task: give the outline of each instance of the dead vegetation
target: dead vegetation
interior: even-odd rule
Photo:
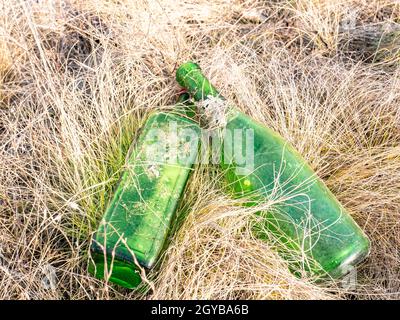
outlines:
[[[400,9],[398,1],[383,0],[325,1],[321,0],[305,1],[184,1],[177,7],[174,1],[10,1],[0,0],[0,295],[2,299],[160,298],[339,299],[348,298],[348,294],[361,299],[400,298],[400,148],[400,94],[399,43],[398,36]],[[288,271],[286,264],[276,253],[274,241],[263,243],[253,238],[248,227],[253,211],[240,208],[221,191],[221,178],[215,167],[199,166],[190,180],[179,214],[186,217],[159,264],[159,272],[150,272],[149,277],[154,283],[154,292],[132,292],[104,284],[87,274],[88,242],[104,209],[132,139],[149,112],[173,103],[179,90],[174,78],[174,71],[179,63],[195,59],[228,99],[255,118],[278,131],[306,157],[335,194],[345,205],[372,240],[372,254],[358,269],[357,287],[347,288],[340,283],[315,284],[314,279],[298,279]]]

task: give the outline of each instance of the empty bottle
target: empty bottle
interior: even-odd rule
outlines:
[[[301,252],[306,259],[298,262],[297,267],[310,271],[315,274],[337,278],[347,273],[369,254],[369,241],[365,234],[331,192],[296,150],[276,132],[257,122],[234,107],[228,106],[225,100],[202,73],[200,67],[192,62],[187,62],[179,67],[176,73],[176,78],[179,84],[188,90],[197,101],[202,101],[202,106],[213,122],[222,126],[223,153],[221,151],[221,165],[226,173],[227,182],[236,197],[246,197],[248,205],[262,204],[268,200],[277,199],[277,203],[271,211],[258,213],[264,217],[262,225],[255,226],[256,235],[263,239],[266,239],[266,230],[273,233],[289,248]],[[246,150],[248,163],[243,163],[244,156],[234,150],[239,146],[240,151]],[[242,138],[248,134],[250,139]]]
[[[89,272],[101,279],[106,278],[110,281],[130,289],[137,287],[142,282],[139,266],[148,269],[153,268],[159,257],[167,241],[176,210],[197,155],[199,139],[199,125],[188,116],[191,112],[190,107],[179,103],[174,110],[167,112],[158,112],[151,114],[145,123],[130,155],[120,181],[106,210],[101,223],[93,238],[91,246],[91,262],[89,266]],[[181,96],[180,101],[184,99],[188,94]]]

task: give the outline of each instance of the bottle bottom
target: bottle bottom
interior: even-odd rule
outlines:
[[[353,252],[347,257],[342,261],[342,263],[335,268],[333,270],[329,271],[329,275],[333,278],[338,279],[343,277],[352,272],[358,264],[364,260],[369,254],[369,246],[366,248],[361,248],[357,251]]]

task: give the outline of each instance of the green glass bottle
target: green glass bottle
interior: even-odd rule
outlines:
[[[190,118],[192,111],[191,107],[179,102],[171,112],[158,112],[151,114],[145,123],[130,155],[119,183],[103,217],[102,221],[92,240],[91,249],[91,261],[89,265],[89,272],[101,279],[107,278],[109,281],[130,289],[137,287],[142,281],[137,264],[146,269],[152,268],[158,259],[167,240],[176,209],[197,156],[199,139],[199,125]],[[185,94],[180,97],[180,101],[184,100],[189,94]]]
[[[176,73],[176,78],[179,84],[188,90],[197,101],[202,101],[202,107],[214,113],[219,108],[225,108],[224,113],[213,120],[223,125],[222,133],[223,149],[221,153],[221,164],[226,174],[227,181],[236,197],[246,197],[248,205],[262,204],[269,200],[278,200],[271,211],[258,213],[264,217],[262,224],[254,228],[257,236],[266,239],[266,229],[274,233],[288,248],[303,253],[306,261],[299,261],[297,266],[318,275],[339,278],[348,272],[368,255],[370,243],[367,237],[323,182],[295,149],[276,132],[257,122],[234,107],[227,108],[223,98],[202,73],[200,67],[192,62],[187,62],[179,67]],[[247,158],[243,156],[243,149],[247,154]]]

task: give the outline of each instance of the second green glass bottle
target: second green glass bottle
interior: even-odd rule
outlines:
[[[256,226],[257,236],[266,239],[266,229],[274,233],[287,247],[303,253],[309,260],[298,261],[297,268],[321,275],[328,275],[334,278],[339,278],[348,272],[368,255],[370,243],[367,237],[345,209],[297,151],[276,132],[257,122],[234,107],[227,108],[223,98],[202,73],[199,66],[191,61],[179,67],[176,74],[177,82],[189,91],[197,102],[201,100],[206,114],[211,115],[211,121],[222,127],[223,152],[221,152],[221,164],[226,174],[227,182],[231,186],[235,196],[249,198],[248,205],[255,205],[276,199],[277,203],[267,212],[259,213],[264,217],[262,225]],[[244,150],[248,158],[243,160],[243,154],[234,149]]]

